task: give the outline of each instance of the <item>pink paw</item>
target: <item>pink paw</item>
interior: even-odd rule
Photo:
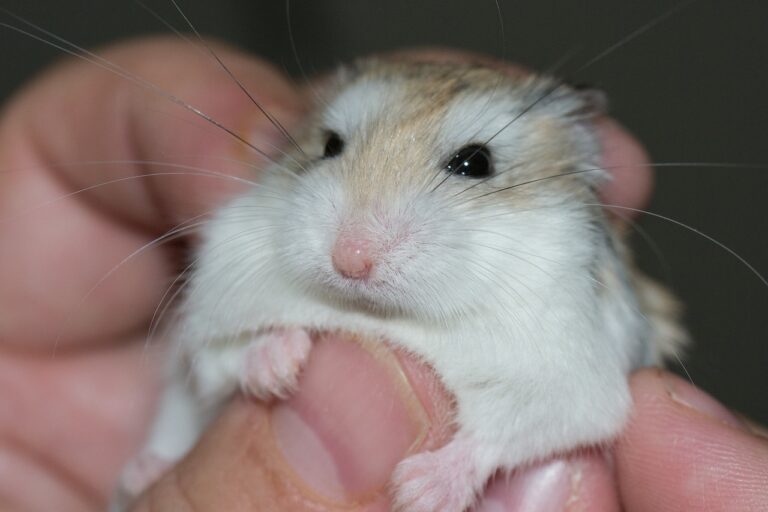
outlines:
[[[472,454],[468,446],[458,441],[453,441],[439,450],[415,455],[407,458],[398,465],[392,479],[394,491],[394,510],[401,512],[463,512],[472,505],[484,479],[479,479],[472,462]]]
[[[277,329],[263,334],[252,341],[246,352],[241,377],[241,386],[244,391],[253,395],[262,400],[268,400],[274,396],[279,398],[284,399],[295,389],[299,372],[307,360],[311,347],[311,339],[309,333],[302,329],[294,328],[292,329]]]
[[[159,480],[172,464],[170,460],[161,457],[151,452],[145,452],[138,455],[127,464],[122,473],[120,483],[120,491],[125,494],[127,498],[132,499],[143,493],[149,487]]]

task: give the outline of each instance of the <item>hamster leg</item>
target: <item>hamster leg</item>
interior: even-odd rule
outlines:
[[[268,400],[274,397],[285,399],[294,391],[297,384],[298,375],[308,358],[311,347],[311,338],[308,332],[299,328],[283,328],[269,330],[259,335],[250,342],[245,353],[241,372],[241,386],[244,391],[260,399]]]
[[[483,468],[478,462],[478,445],[465,435],[458,434],[453,440],[440,449],[411,456],[402,461],[396,468],[392,478],[394,497],[394,510],[401,512],[463,512],[473,504],[477,495],[491,475],[494,468]]]
[[[199,408],[181,379],[173,377],[166,387],[160,401],[158,413],[150,433],[149,440],[139,453],[127,463],[122,472],[110,506],[110,511],[115,512],[126,510],[133,500],[163,476],[168,469],[187,453],[197,439],[204,425]]]

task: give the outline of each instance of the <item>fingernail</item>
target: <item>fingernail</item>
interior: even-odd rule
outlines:
[[[669,374],[663,374],[663,379],[665,388],[669,395],[674,401],[720,421],[730,426],[743,430],[747,429],[746,425],[736,416],[725,407],[713,398],[688,382],[679,377]]]
[[[275,443],[285,462],[286,477],[292,479],[295,485],[332,501],[342,503],[358,503],[373,499],[384,489],[396,464],[423,442],[429,428],[429,418],[394,355],[381,347],[351,343],[337,335],[328,335],[316,340],[308,365],[301,376],[298,393],[287,401],[275,405],[271,414],[271,425]]]
[[[492,481],[480,505],[474,512],[499,512],[523,510],[527,512],[583,512],[595,510],[601,510],[605,512],[619,510],[619,500],[610,460],[599,450],[580,450],[565,457],[543,462],[505,477],[499,477]]]
[[[499,512],[515,510],[523,510],[531,512],[562,512],[566,507],[572,493],[573,469],[569,463],[564,460],[558,460],[528,469],[519,474],[513,474],[509,482],[502,478],[492,484],[476,512]]]

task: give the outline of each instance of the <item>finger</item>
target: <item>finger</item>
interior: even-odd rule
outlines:
[[[103,350],[53,357],[40,357],[7,350],[0,351],[0,431],[0,510],[55,510],[59,512],[101,510],[110,490],[126,459],[131,456],[142,441],[142,432],[154,413],[153,396],[159,384],[161,361],[158,353],[147,354],[140,342]]]
[[[361,345],[329,336],[316,344],[301,379],[298,393],[288,400],[269,407],[243,399],[236,400],[204,436],[193,452],[145,495],[135,510],[169,511],[190,509],[202,512],[225,510],[234,512],[258,509],[264,511],[388,511],[388,482],[395,465],[410,454],[439,447],[451,436],[452,402],[428,369],[407,356],[395,355],[379,346]]]
[[[148,87],[142,87],[89,63],[69,60],[51,71],[23,92],[6,109],[0,127],[0,267],[0,307],[4,312],[0,326],[0,340],[22,346],[49,344],[55,339],[60,346],[132,333],[148,321],[177,268],[170,251],[147,251],[120,266],[120,262],[171,226],[202,213],[221,201],[239,182],[220,178],[186,175],[123,180],[72,196],[65,195],[112,180],[180,170],[146,162],[159,161],[188,165],[224,174],[248,177],[266,161],[230,135]],[[284,142],[275,128],[203,50],[176,40],[156,39],[129,43],[104,52],[107,58],[187,102],[269,152]],[[304,102],[295,89],[266,63],[219,46],[216,51],[268,111],[287,123],[299,115]],[[104,160],[132,162],[120,164],[83,164]]]
[[[518,471],[510,476],[501,475],[492,481],[484,497],[474,512],[543,512],[573,510],[582,510],[594,512],[617,512],[621,510],[617,493],[615,480],[611,466],[605,455],[596,450],[579,452],[550,461],[539,463],[530,468]]]
[[[768,510],[768,440],[751,433],[739,419],[711,397],[679,378],[658,370],[642,370],[631,381],[635,407],[632,419],[617,446],[616,459],[621,495],[627,512],[696,510],[704,512],[732,510],[747,511]]]
[[[601,190],[602,199],[607,204],[612,204],[634,209],[641,209],[646,205],[650,197],[653,184],[653,174],[650,169],[648,156],[644,149],[637,140],[615,121],[609,118],[604,118],[597,124],[602,142],[603,153],[602,157],[603,165],[607,171],[610,178]],[[617,209],[615,212],[619,218],[626,217],[634,217],[637,213],[630,210]]]

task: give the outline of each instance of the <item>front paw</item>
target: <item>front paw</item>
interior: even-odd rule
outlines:
[[[461,440],[455,440],[438,450],[414,455],[405,459],[398,465],[392,478],[394,509],[399,512],[463,512],[473,504],[477,493],[485,482],[485,475],[480,475],[474,463],[472,444]]]
[[[272,330],[259,335],[251,341],[245,352],[240,379],[241,387],[245,392],[263,400],[268,400],[274,397],[285,399],[295,390],[299,374],[301,369],[307,361],[311,347],[311,338],[308,332],[299,328],[285,328]]]

